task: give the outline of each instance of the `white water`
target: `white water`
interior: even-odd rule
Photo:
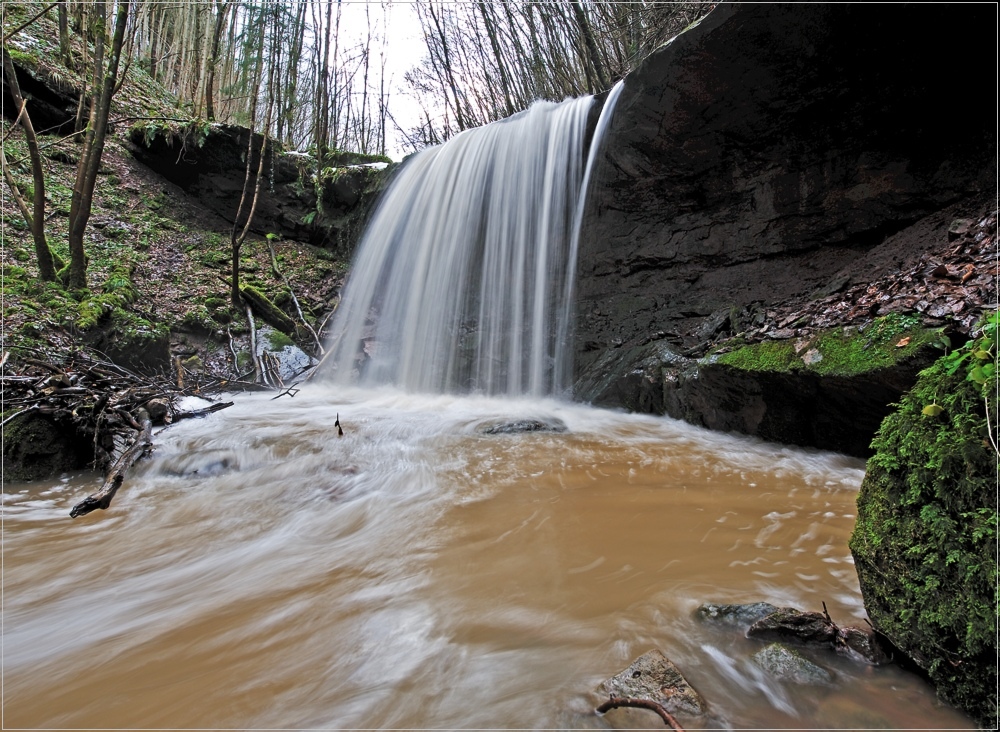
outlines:
[[[576,252],[587,176],[584,166],[587,118],[594,99],[588,97],[556,104],[543,101],[507,120],[462,133],[444,145],[423,151],[407,163],[389,189],[363,239],[332,330],[330,361],[337,380],[344,384],[356,380],[369,385],[392,384],[411,391],[436,393],[473,392],[494,395],[548,395],[565,393],[571,370],[572,299]],[[612,112],[617,87],[601,115],[604,121]],[[590,158],[600,141],[597,133]]]

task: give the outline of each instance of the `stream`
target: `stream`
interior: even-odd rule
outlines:
[[[91,472],[44,483],[5,484],[3,499],[3,721],[5,728],[605,728],[609,720],[594,714],[593,688],[650,648],[661,648],[731,728],[974,728],[969,719],[939,703],[924,680],[893,667],[873,668],[833,654],[816,658],[836,675],[832,687],[799,686],[764,678],[748,660],[764,644],[694,617],[701,602],[769,602],[819,611],[823,602],[840,625],[863,625],[864,611],[848,546],[863,461],[709,432],[673,420],[612,412],[557,401],[414,395],[313,385],[291,398],[255,394],[208,418],[181,422],[158,434],[154,456],[137,467],[109,510],[71,521],[69,508],[101,483]],[[560,419],[565,433],[480,434],[497,420]],[[338,414],[346,434],[339,439],[333,425]],[[664,728],[649,712],[649,727]]]

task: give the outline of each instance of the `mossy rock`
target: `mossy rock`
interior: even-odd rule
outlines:
[[[273,327],[284,333],[291,335],[295,333],[295,323],[270,300],[258,290],[250,285],[244,285],[240,287],[241,295],[250,303],[252,309],[260,318]]]
[[[3,428],[3,455],[2,464],[5,481],[41,480],[66,471],[82,469],[92,457],[83,442],[72,428],[55,422],[45,415],[33,412],[15,418]],[[3,413],[3,419],[9,417],[11,413]]]
[[[942,337],[938,330],[922,328],[918,317],[893,313],[876,319],[863,328],[844,327],[822,331],[807,339],[767,341],[742,346],[729,352],[709,357],[709,361],[748,371],[784,372],[804,370],[820,375],[851,376],[891,367],[897,363],[913,356],[928,345],[938,344]]]
[[[943,358],[921,373],[915,386],[884,421],[874,441],[875,455],[870,459],[858,499],[857,523],[850,543],[866,608],[875,628],[926,671],[942,697],[988,727],[997,728],[997,569],[996,454],[989,444],[983,390],[962,369],[950,374]]]

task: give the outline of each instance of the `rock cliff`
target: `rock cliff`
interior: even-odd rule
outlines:
[[[691,362],[722,336],[795,339],[814,335],[818,326],[864,325],[889,312],[918,312],[930,327],[946,326],[965,333],[980,314],[974,304],[995,301],[995,284],[969,296],[974,302],[956,312],[929,313],[927,302],[870,303],[854,308],[868,283],[897,277],[950,246],[948,231],[955,218],[980,217],[992,200],[996,179],[996,113],[991,101],[997,78],[993,67],[971,74],[962,48],[979,45],[995,48],[995,9],[986,6],[722,5],[650,58],[626,80],[606,141],[589,200],[579,258],[577,329],[577,396],[591,402],[671,414],[699,424],[864,454],[873,430],[928,360],[916,359],[907,371],[876,377],[869,391],[862,377],[847,385],[848,392],[869,392],[867,435],[851,444],[829,443],[830,430],[766,432],[759,427],[782,420],[734,418],[748,403],[705,388],[676,389],[678,383],[692,384],[700,367]],[[840,302],[840,317],[822,319],[808,309],[819,299]],[[751,374],[738,391],[752,394],[770,390]],[[649,343],[662,356],[650,362]],[[821,413],[829,400],[812,399]],[[610,363],[617,364],[618,378],[610,378]],[[814,395],[820,386],[798,383]]]

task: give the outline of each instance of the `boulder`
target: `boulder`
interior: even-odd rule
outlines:
[[[995,336],[987,346],[985,336],[965,350],[967,363],[943,358],[926,371],[880,428],[859,494],[856,526],[849,543],[868,615],[876,631],[886,637],[896,649],[925,671],[943,699],[963,710],[986,728],[997,728],[997,665],[996,604],[997,570],[996,453],[990,443],[984,387],[972,379],[971,367],[991,360],[988,349],[995,353]],[[984,385],[993,419],[996,414],[992,398],[996,386],[995,376]]]
[[[647,700],[655,702],[672,714],[703,715],[707,710],[707,705],[699,693],[689,684],[675,664],[656,648],[645,653],[630,664],[627,668],[601,683],[595,692],[603,700],[613,697],[620,697]]]
[[[833,674],[828,670],[807,659],[799,652],[780,643],[772,643],[750,657],[752,662],[772,677],[802,685],[826,685],[833,682]]]

